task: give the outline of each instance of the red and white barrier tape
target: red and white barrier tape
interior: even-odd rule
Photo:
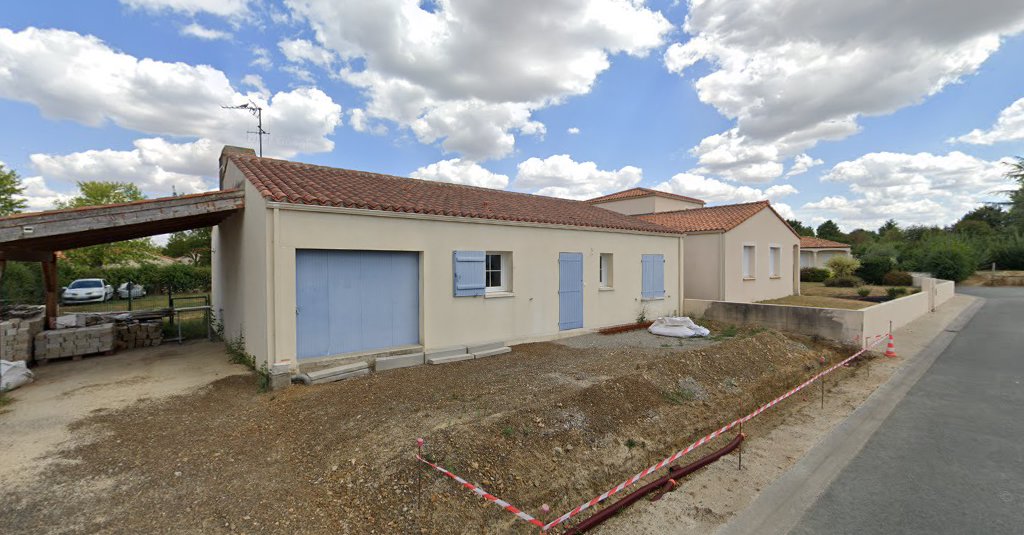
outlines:
[[[545,532],[572,518],[634,484],[656,471],[661,469],[737,426],[750,420],[800,391],[822,377],[847,364],[878,344],[883,338],[880,334],[872,343],[845,359],[813,376],[809,379],[778,397],[766,403],[747,415],[737,419],[705,436],[683,449],[646,469],[591,500],[580,505],[552,521],[546,524],[506,502],[488,493],[481,488],[472,484],[434,463],[427,461],[418,453],[416,459],[434,468],[479,496],[498,505],[522,519],[536,526],[541,527],[541,531]],[[422,438],[417,442],[422,448]]]

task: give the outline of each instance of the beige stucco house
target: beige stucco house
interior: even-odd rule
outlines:
[[[219,225],[213,233],[213,303],[228,338],[244,337],[246,347],[258,362],[300,364],[353,354],[422,349],[427,351],[495,342],[508,344],[549,339],[600,327],[634,322],[641,313],[652,318],[681,310],[682,236],[666,227],[576,201],[324,167],[258,157],[251,152],[227,148],[221,158],[221,188],[245,191],[245,209]]]
[[[592,204],[615,211],[626,210],[637,218],[669,228],[684,235],[684,293],[687,298],[747,302],[752,302],[778,298],[799,293],[799,237],[767,201],[704,208],[703,201],[659,191],[636,188],[588,201]]]
[[[800,239],[800,268],[811,267],[824,268],[831,257],[843,255],[851,257],[851,245],[815,237],[802,236]]]

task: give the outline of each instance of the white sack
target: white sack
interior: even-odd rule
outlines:
[[[0,392],[8,391],[33,381],[33,373],[28,369],[25,361],[13,361],[0,360]]]
[[[696,324],[688,317],[660,317],[648,328],[649,332],[656,335],[685,338],[692,337],[704,337],[710,334],[709,330]]]

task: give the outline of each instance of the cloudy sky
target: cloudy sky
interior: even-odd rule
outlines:
[[[518,0],[514,2],[471,0],[97,0],[86,2],[17,2],[6,5],[0,18],[0,160],[24,176],[31,209],[45,209],[74,189],[75,180],[135,181],[150,197],[215,188],[218,153],[224,144],[256,146],[253,117],[219,107],[252,101],[264,107],[265,155],[320,164],[572,198],[587,198],[639,185],[703,198],[714,204],[770,199],[783,214],[816,224],[832,217],[845,229],[875,227],[890,216],[906,224],[947,224],[1005,187],[1005,159],[1024,153],[1024,3],[1017,0],[690,0]]]

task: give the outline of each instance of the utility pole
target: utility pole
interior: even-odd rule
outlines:
[[[220,106],[224,109],[240,109],[250,111],[250,113],[256,117],[258,124],[257,131],[247,131],[247,133],[258,134],[258,153],[261,158],[262,156],[262,140],[264,135],[269,135],[269,132],[265,131],[262,126],[262,108],[254,103],[251,100],[244,104],[236,106]]]

